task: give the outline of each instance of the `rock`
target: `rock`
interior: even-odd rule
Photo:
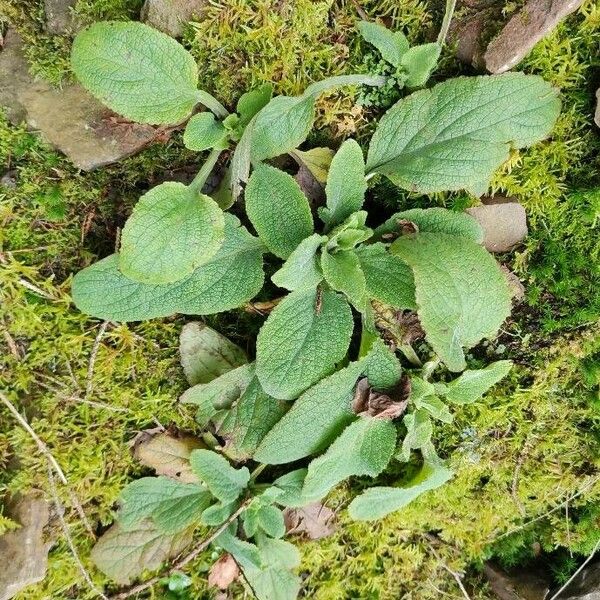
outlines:
[[[17,184],[17,174],[16,170],[10,170],[5,173],[0,179],[0,186],[10,189],[16,188]]]
[[[520,62],[536,44],[555,28],[565,17],[579,8],[584,0],[529,0],[522,9],[515,14],[504,27],[498,36],[489,45],[484,55],[486,69],[492,73],[502,73],[512,68]]]
[[[45,13],[46,17],[46,31],[51,34],[63,34],[67,33],[72,29],[73,23],[73,16],[72,9],[75,5],[77,0],[44,0]]]
[[[485,48],[483,42],[485,35],[488,30],[491,23],[500,15],[501,7],[491,7],[481,8],[474,12],[467,14],[462,18],[456,19],[452,22],[449,34],[449,38],[456,46],[456,56],[464,63],[472,66],[476,68],[482,68],[484,65],[483,57]]]
[[[597,126],[600,127],[600,88],[599,88],[596,93],[596,108],[595,113],[594,120]]]
[[[501,269],[505,277],[508,284],[511,297],[514,303],[517,304],[521,302],[525,299],[525,287],[516,274],[511,271],[505,265],[501,265]]]
[[[596,562],[585,567],[558,597],[557,600],[600,600],[600,563]]]
[[[13,597],[21,590],[27,586],[41,581],[46,574],[48,553],[51,543],[44,541],[43,530],[49,520],[49,509],[41,491],[35,490],[24,496],[17,495],[7,503],[7,516],[21,525],[20,528],[0,536],[0,563],[2,567],[0,571],[0,600],[7,600]]]
[[[146,0],[142,8],[141,15],[142,21],[173,37],[181,37],[186,23],[190,21],[194,16],[200,15],[202,10],[206,4],[206,0]]]
[[[491,252],[506,252],[522,241],[528,234],[525,210],[519,203],[510,198],[497,197],[483,200],[484,204],[476,207],[470,208],[466,211],[478,221],[484,230],[484,247]]]
[[[4,48],[0,54],[0,104],[8,109],[8,118],[14,123],[25,121],[30,128],[38,130],[47,141],[65,154],[79,169],[90,170],[115,162],[139,151],[157,138],[161,130],[148,125],[143,125],[126,122],[113,114],[78,85],[65,86],[62,90],[55,89],[46,82],[34,79],[29,73],[20,38],[14,31],[9,31],[5,38]]]
[[[492,562],[487,562],[484,567],[484,573],[489,583],[491,589],[499,600],[546,600],[550,589],[548,578],[534,568],[528,569],[521,569],[508,574]]]

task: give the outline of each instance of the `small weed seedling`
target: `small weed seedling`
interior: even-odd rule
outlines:
[[[451,405],[474,402],[510,370],[510,361],[498,361],[481,370],[466,370],[465,350],[496,334],[511,310],[508,286],[496,260],[482,247],[482,230],[471,216],[438,208],[401,211],[375,227],[363,207],[369,178],[380,173],[402,188],[421,194],[461,189],[481,196],[494,172],[508,157],[511,148],[523,148],[548,136],[561,108],[554,89],[540,78],[519,73],[454,79],[415,92],[398,102],[380,119],[365,156],[355,140],[346,140],[334,154],[322,149],[298,150],[311,131],[317,94],[340,85],[383,85],[384,78],[368,75],[350,75],[317,82],[298,97],[273,96],[268,84],[242,95],[233,114],[207,93],[197,89],[197,67],[191,56],[174,40],[146,26],[133,23],[99,23],[78,35],[73,48],[73,69],[83,85],[116,112],[141,123],[169,124],[187,121],[183,142],[192,150],[211,152],[191,185],[165,182],[143,195],[123,229],[120,251],[79,272],[73,280],[73,300],[84,313],[115,321],[134,321],[179,314],[206,315],[241,307],[260,292],[264,284],[263,254],[282,262],[270,280],[287,293],[265,320],[256,340],[256,357],[188,390],[182,399],[198,407],[198,421],[210,430],[208,446],[191,451],[187,481],[151,476],[131,483],[123,490],[117,524],[98,542],[93,555],[100,569],[123,584],[189,545],[193,528],[199,524],[222,528],[213,543],[233,556],[254,594],[262,600],[295,598],[301,583],[293,571],[300,561],[296,548],[284,540],[283,507],[301,507],[324,498],[337,484],[353,476],[379,477],[391,462],[407,462],[420,452],[421,471],[402,487],[370,487],[351,501],[348,511],[354,519],[375,520],[406,505],[422,493],[440,486],[452,476],[449,466],[438,456],[431,442],[435,424],[452,421]],[[364,22],[359,30],[401,74],[408,89],[424,86],[437,62],[442,41],[409,49],[404,36]],[[326,202],[315,214],[295,178],[265,161],[290,152],[324,182]],[[237,143],[224,186],[211,197],[200,192],[222,151]],[[422,366],[409,341],[423,335],[435,357]],[[246,222],[225,211],[243,192]],[[459,377],[431,379],[440,364]],[[191,116],[198,102],[210,110]],[[295,462],[293,471],[277,466]]]

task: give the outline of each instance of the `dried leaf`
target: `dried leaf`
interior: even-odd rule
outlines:
[[[311,540],[315,540],[323,538],[333,534],[335,527],[333,523],[335,516],[334,512],[319,502],[314,502],[300,508],[288,508],[284,511],[284,515],[286,526],[286,533],[294,535],[301,535]]]
[[[169,432],[154,434],[154,430],[147,430],[153,433],[143,432],[134,441],[133,453],[135,458],[144,465],[153,468],[157,475],[164,475],[188,483],[198,483],[198,478],[191,469],[189,461],[190,455],[193,450],[206,447],[202,441],[194,436],[188,435],[179,436]]]
[[[231,554],[225,553],[213,564],[209,572],[208,579],[208,583],[209,587],[216,587],[221,590],[225,590],[239,577],[240,573],[239,567]]]
[[[378,418],[391,420],[396,418],[403,414],[407,406],[410,393],[411,385],[410,379],[405,375],[396,386],[384,393],[375,390],[370,387],[368,380],[364,378],[359,381],[357,385],[352,406],[353,411],[359,415],[366,415]]]

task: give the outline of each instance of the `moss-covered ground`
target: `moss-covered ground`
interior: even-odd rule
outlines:
[[[505,566],[526,564],[542,551],[542,562],[558,583],[565,580],[594,546],[600,529],[600,242],[600,136],[592,121],[594,92],[600,81],[600,5],[590,0],[535,49],[518,69],[542,75],[561,89],[564,110],[551,138],[526,152],[516,153],[494,178],[494,191],[515,196],[526,206],[531,233],[522,247],[501,259],[519,275],[527,293],[498,340],[477,351],[473,363],[487,356],[513,358],[517,365],[510,377],[479,403],[460,409],[453,424],[436,432],[437,447],[456,469],[452,482],[375,525],[350,522],[342,508],[364,482],[357,481],[335,493],[327,502],[339,510],[339,525],[334,536],[302,545],[304,594],[317,600],[410,598],[420,600],[463,597],[450,571],[466,572],[465,583],[473,599],[493,598],[480,572],[483,561],[493,556]],[[182,317],[129,325],[109,325],[99,345],[91,378],[88,369],[100,323],[81,315],[69,302],[70,275],[112,249],[117,232],[138,196],[155,181],[195,160],[181,145],[179,135],[117,165],[82,174],[33,134],[10,124],[0,115],[0,172],[14,171],[16,188],[0,187],[0,388],[27,419],[61,465],[87,517],[97,532],[112,521],[117,495],[124,484],[144,472],[133,460],[127,444],[137,431],[160,424],[195,431],[194,414],[176,402],[185,385],[176,352]],[[282,92],[298,93],[310,80],[362,67],[368,49],[355,38],[356,2],[325,0],[219,0],[211,3],[203,21],[189,28],[184,39],[201,64],[202,84],[231,104],[245,85],[271,79]],[[49,36],[43,32],[43,3],[36,0],[0,0],[0,24],[17,27],[25,38],[32,71],[58,85],[68,79],[69,37]],[[45,458],[7,410],[0,405],[0,494],[37,487],[50,492]],[[46,580],[19,593],[19,600],[93,598],[57,525]],[[438,2],[369,0],[359,3],[362,10],[406,31],[413,40],[424,40],[440,15]],[[340,93],[320,101],[319,141],[334,141],[349,134],[365,135],[372,111],[357,106],[354,93]],[[471,203],[461,195],[416,197],[377,181],[372,194],[382,211],[401,206]],[[139,0],[79,0],[75,8],[82,22],[110,18],[136,18]],[[111,586],[88,560],[93,540],[72,508],[64,515],[84,564],[99,587]],[[210,322],[246,346],[261,318],[235,311]],[[204,584],[209,552],[187,570],[194,580],[188,598],[212,598]],[[457,64],[448,50],[440,77],[470,72]],[[147,597],[166,598],[160,585]],[[69,507],[67,488],[59,487],[60,496]],[[0,510],[0,530],[11,526]],[[405,473],[387,479],[398,481]]]

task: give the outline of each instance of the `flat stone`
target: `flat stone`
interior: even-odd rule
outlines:
[[[492,562],[487,562],[484,567],[484,574],[488,580],[491,590],[499,600],[546,600],[550,589],[548,580],[546,576],[535,569],[521,569],[508,573],[503,570]]]
[[[495,11],[490,9],[482,9],[461,19],[454,20],[451,24],[449,38],[456,47],[456,56],[464,63],[480,69],[483,65],[483,58],[484,48],[482,42],[485,32],[491,19],[494,17]]]
[[[14,123],[25,121],[30,128],[39,131],[43,138],[62,152],[80,169],[91,170],[117,161],[139,151],[157,138],[158,130],[151,126],[131,123],[119,118],[101,104],[79,85],[71,85],[58,90],[46,82],[36,79],[30,75],[24,54],[20,37],[12,30],[5,37],[4,47],[0,55],[0,105],[6,107],[9,120]]]
[[[468,213],[478,221],[484,230],[484,247],[491,252],[506,252],[522,241],[528,234],[525,210],[519,203],[510,198],[497,197],[485,200],[483,205],[467,209]]]
[[[44,528],[48,522],[49,516],[49,509],[41,491],[35,490],[24,496],[16,496],[7,503],[7,515],[13,520],[20,524],[20,528],[0,536],[0,563],[2,567],[0,571],[0,600],[7,600],[13,597],[22,589],[43,579],[46,573],[48,552],[52,544],[44,540]]]
[[[489,45],[484,56],[486,69],[492,73],[501,73],[509,70],[518,64],[530,51],[534,46],[554,29],[565,17],[579,8],[584,0],[529,0],[522,9],[515,14],[504,27],[498,36]]]
[[[146,0],[141,11],[141,20],[161,31],[175,38],[183,36],[185,25],[194,17],[200,15],[202,10],[207,3],[207,0]]]
[[[44,0],[45,13],[46,17],[46,31],[51,34],[64,34],[70,32],[73,25],[73,16],[72,9],[75,5],[77,0]]]
[[[561,594],[557,600],[600,600],[600,562],[595,562],[585,567]]]

